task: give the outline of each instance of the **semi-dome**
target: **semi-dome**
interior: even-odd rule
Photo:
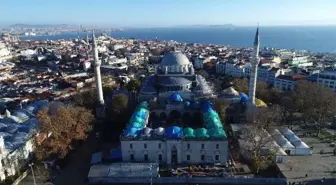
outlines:
[[[163,57],[163,58],[161,62],[161,65],[167,66],[182,65],[186,65],[190,64],[190,62],[189,60],[183,53],[179,52],[171,52],[167,54]]]

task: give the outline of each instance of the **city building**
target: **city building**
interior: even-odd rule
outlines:
[[[205,60],[204,57],[200,56],[198,57],[197,57],[194,63],[195,70],[196,69],[203,69],[203,65]]]
[[[274,88],[281,90],[294,90],[296,82],[302,80],[307,80],[308,78],[306,75],[296,74],[292,75],[280,75],[275,78],[274,84]]]
[[[4,43],[0,42],[0,60],[2,57],[6,57],[11,55],[10,51],[8,49]]]
[[[4,180],[8,177],[17,174],[23,167],[27,165],[32,158],[32,153],[34,149],[34,138],[32,138],[36,135],[37,127],[37,122],[36,115],[38,111],[48,104],[46,101],[38,101],[29,105],[23,109],[18,110],[11,113],[7,110],[5,117],[0,117],[0,180]]]
[[[290,60],[289,58],[288,64],[295,67],[304,67],[313,66],[313,62],[309,60],[309,57],[307,56],[296,56],[292,57]]]
[[[317,79],[317,84],[323,85],[329,88],[335,93],[336,93],[336,70],[334,69],[325,69],[324,71],[318,74]]]
[[[173,120],[176,124],[169,125],[169,123],[154,122],[156,115],[155,108],[149,108],[148,104],[144,102],[139,105],[129,122],[121,137],[121,150],[123,162],[154,162],[166,164],[189,164],[226,163],[228,159],[228,144],[227,137],[217,113],[212,108],[211,102],[206,100],[201,103],[191,102],[182,99],[180,95],[176,93],[171,96],[167,101],[167,107],[173,108],[168,117],[168,120]],[[203,114],[204,121],[201,124],[193,123],[183,128],[182,125],[186,125],[186,123],[180,123],[181,126],[176,126],[180,116],[193,115],[198,113]],[[161,113],[160,117],[167,121],[167,116],[164,116],[165,113]]]

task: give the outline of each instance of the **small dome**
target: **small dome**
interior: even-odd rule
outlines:
[[[159,135],[163,135],[165,130],[164,128],[160,127],[159,127],[154,130],[154,134]]]
[[[256,97],[255,101],[256,107],[259,108],[263,108],[267,107],[267,104],[263,101],[261,99],[257,99]]]
[[[167,136],[169,138],[178,138],[183,136],[183,131],[181,127],[176,126],[172,126],[167,128],[166,128],[164,133],[166,137]]]
[[[223,94],[233,96],[239,96],[239,94],[233,87],[229,87],[229,88],[223,90],[222,93]]]
[[[179,95],[181,94],[175,93],[173,94],[169,97],[169,99],[170,101],[175,102],[182,102],[183,100],[181,96]]]
[[[239,93],[240,97],[242,102],[247,102],[248,100],[248,96],[244,93]]]
[[[141,136],[148,137],[152,136],[151,135],[152,129],[148,127],[144,127],[146,128],[142,129],[141,134],[142,132]]]
[[[188,138],[195,137],[194,130],[192,128],[188,127],[187,127],[183,129],[183,133],[184,137]]]
[[[190,63],[189,59],[182,53],[180,52],[171,52],[167,54],[166,54],[162,60],[161,63],[161,65],[166,66],[171,66],[178,65],[176,66],[183,65],[181,66],[185,65],[189,65]]]
[[[184,104],[185,106],[189,107],[190,106],[190,102],[189,101],[185,101]]]
[[[205,138],[209,137],[207,129],[203,128],[199,128],[194,131],[196,137],[199,138]]]

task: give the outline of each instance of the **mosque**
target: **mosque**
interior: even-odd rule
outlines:
[[[195,74],[193,65],[183,53],[178,51],[173,51],[165,55],[160,64],[155,70],[156,74],[152,75],[145,79],[140,90],[138,98],[140,102],[120,137],[122,162],[154,162],[162,164],[193,164],[226,163],[228,159],[228,142],[226,133],[223,128],[223,125],[211,102],[211,98],[217,98],[213,90],[213,86],[208,82],[201,75]],[[254,55],[251,62],[252,65],[249,90],[250,97],[244,94],[240,94],[231,89],[227,90],[225,98],[229,98],[232,101],[242,101],[247,104],[248,110],[253,110],[255,106],[255,93],[257,65],[259,61],[258,55],[259,47],[259,33],[257,28],[254,44]],[[101,107],[104,107],[104,103],[99,69],[100,65],[95,39],[93,34],[93,43],[95,74],[97,90],[98,102],[97,112],[102,112]]]
[[[228,142],[226,133],[223,128],[223,125],[210,100],[215,97],[211,84],[205,80],[202,76],[196,74],[192,64],[184,54],[178,51],[174,51],[165,55],[160,64],[155,70],[156,74],[148,77],[143,83],[139,95],[139,101],[141,102],[130,119],[120,138],[122,159],[125,162],[152,162],[168,164],[183,164],[226,163],[228,159]],[[257,65],[259,61],[259,32],[257,28],[254,44],[254,55],[251,62],[252,66],[251,75],[249,85],[249,98],[244,94],[242,95],[231,89],[228,90],[229,97],[232,101],[239,96],[240,101],[245,101],[250,112],[256,107],[255,96]]]

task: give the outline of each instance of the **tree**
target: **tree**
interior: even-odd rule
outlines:
[[[45,170],[44,166],[38,165],[37,167],[36,165],[36,169],[34,165],[34,172],[35,178],[37,183],[39,183],[43,184],[47,182],[51,179],[51,170],[50,168],[46,169]]]
[[[82,92],[77,93],[77,94],[72,97],[72,103],[77,106],[80,106],[85,107],[89,109],[94,109],[96,107],[97,103],[97,94],[95,89],[90,89],[90,90]]]
[[[226,119],[226,109],[227,109],[229,105],[227,101],[226,100],[216,99],[214,103],[214,107],[220,118],[223,123]]]
[[[263,81],[257,81],[256,86],[256,97],[262,100],[267,103],[273,102],[272,101],[274,96],[276,96],[276,91],[270,88],[269,87],[267,83]],[[249,82],[247,78],[235,78],[232,82],[235,90],[239,91],[237,92],[242,92],[246,94],[248,94],[249,88]]]
[[[112,103],[110,107],[111,113],[112,115],[117,116],[121,115],[127,108],[128,104],[128,97],[126,95],[122,94],[117,94],[119,95],[115,95],[112,100]]]
[[[50,156],[55,156],[61,158],[65,157],[71,148],[74,141],[82,140],[86,139],[88,135],[92,128],[92,124],[94,117],[88,109],[71,105],[65,105],[58,103],[52,103],[46,108],[45,108],[38,113],[37,118],[39,121],[39,133],[51,134],[50,137],[41,143],[36,143],[37,150],[36,151],[36,156],[38,160],[42,160]]]
[[[326,87],[319,85],[306,81],[301,81],[296,84],[294,95],[296,110],[302,113],[303,120],[307,123],[312,124],[316,127],[318,137],[323,127],[329,122],[332,122],[333,118],[336,113],[336,98],[332,90]]]
[[[290,96],[284,96],[280,98],[281,113],[282,121],[284,121],[286,123],[291,122],[293,117],[293,112],[295,111],[294,102],[293,98]]]
[[[157,48],[153,48],[155,49],[150,49],[151,54],[154,56],[160,56],[160,55],[162,51],[163,50],[161,50]]]
[[[248,79],[246,78],[236,78],[232,80],[233,85],[234,89],[238,91],[238,92],[242,92],[246,94],[248,94]]]
[[[258,109],[253,113],[248,115],[248,129],[246,129],[242,132],[241,139],[246,142],[240,148],[245,152],[249,154],[249,158],[251,163],[257,174],[258,174],[260,169],[264,169],[270,164],[268,160],[263,159],[261,152],[263,148],[268,148],[270,151],[270,153],[277,152],[278,148],[276,148],[271,144],[274,140],[272,136],[266,131],[274,126],[279,124],[280,120],[279,111],[280,113],[280,106],[273,106],[268,108],[262,109]]]
[[[126,87],[128,91],[133,92],[138,92],[140,90],[141,84],[140,80],[138,80],[133,78],[132,77],[128,83],[127,83]]]

